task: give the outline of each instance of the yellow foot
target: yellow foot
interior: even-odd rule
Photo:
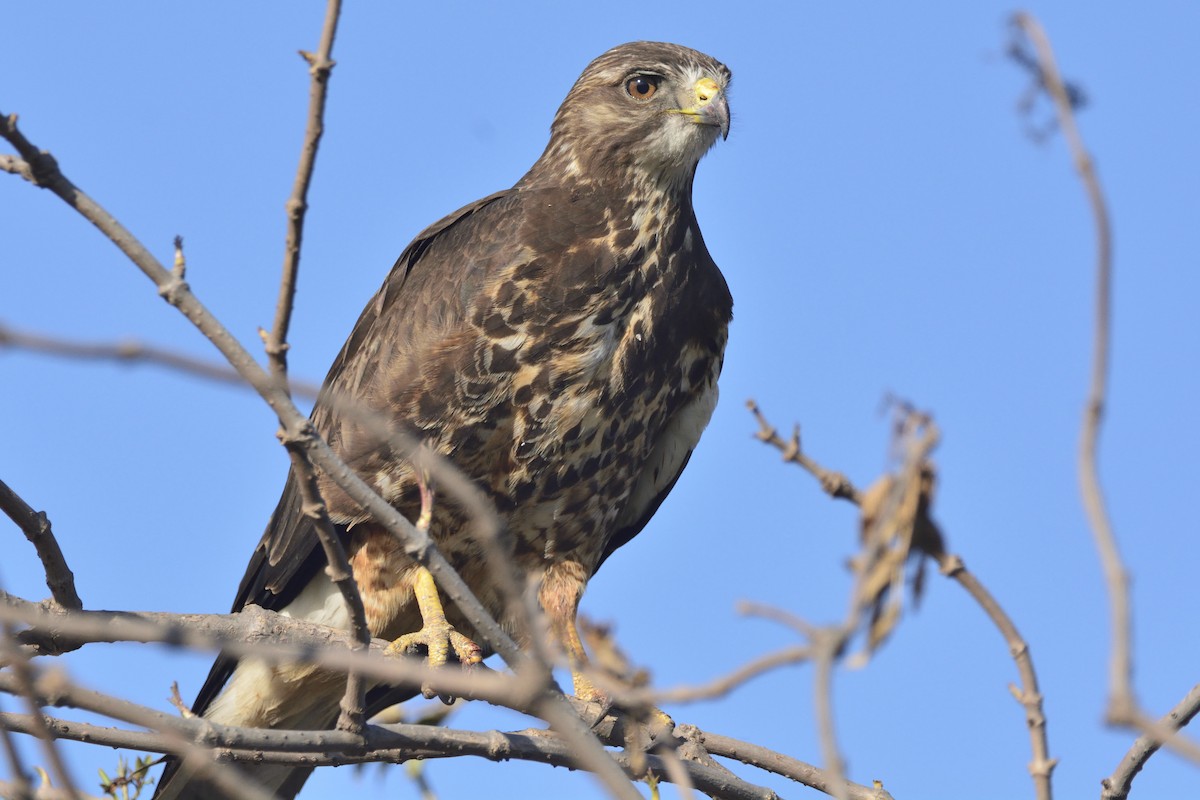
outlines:
[[[478,645],[456,630],[444,619],[428,621],[420,631],[404,635],[393,641],[387,649],[388,654],[401,654],[416,655],[423,647],[427,655],[427,663],[433,667],[444,666],[449,663],[449,655],[452,650],[457,661],[465,666],[477,664],[482,661],[482,650]]]
[[[582,671],[576,668],[572,672],[575,695],[578,700],[599,704],[603,710],[599,718],[603,719],[614,707],[645,727],[647,735],[651,741],[659,741],[672,734],[675,727],[673,719],[659,708],[653,706],[630,709],[614,703],[612,699],[594,685]]]
[[[472,666],[482,662],[482,648],[452,627],[446,618],[432,575],[425,568],[419,568],[414,578],[414,594],[421,612],[423,623],[421,630],[404,635],[393,641],[385,652],[390,655],[416,655],[423,647],[427,655],[427,662],[430,667],[441,667],[449,664],[451,651],[462,666]],[[446,694],[438,694],[426,681],[421,688],[422,694],[428,699],[438,696],[449,705],[454,699]]]

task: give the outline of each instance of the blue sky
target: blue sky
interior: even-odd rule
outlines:
[[[702,681],[792,640],[787,630],[735,614],[741,598],[778,605],[817,623],[842,617],[856,518],[756,440],[743,400],[754,396],[777,425],[802,422],[807,451],[865,486],[886,466],[888,425],[877,409],[888,391],[933,412],[943,431],[936,515],[949,542],[1009,610],[1030,644],[1044,692],[1058,797],[1093,797],[1133,738],[1102,726],[1108,605],[1078,497],[1075,452],[1090,353],[1094,245],[1090,215],[1061,138],[1033,143],[1016,108],[1028,79],[1003,56],[1009,6],[989,1],[966,4],[522,4],[348,4],[337,43],[324,141],[311,200],[290,361],[295,375],[319,380],[360,310],[411,236],[444,213],[516,181],[543,150],[552,114],[585,63],[612,45],[639,38],[675,41],[708,52],[732,67],[733,132],[700,165],[694,197],[705,239],[735,294],[735,316],[716,416],[684,477],[645,533],[606,564],[583,601],[586,613],[615,623],[620,641],[662,686]],[[296,50],[315,48],[323,11],[320,2],[286,4],[18,4],[8,8],[0,68],[0,111],[19,113],[25,134],[57,155],[66,173],[167,261],[173,235],[185,236],[192,288],[252,350],[271,318],[283,246],[284,208],[298,154],[309,85]],[[1127,5],[1047,2],[1030,7],[1051,34],[1064,73],[1084,86],[1090,101],[1079,120],[1111,204],[1115,230],[1114,364],[1100,468],[1133,583],[1137,692],[1150,711],[1164,713],[1200,678],[1195,511],[1198,375],[1200,120],[1200,9],[1186,2]],[[52,520],[88,608],[225,612],[288,468],[269,410],[248,392],[160,371],[0,352],[0,417],[6,421],[0,476]],[[851,778],[881,781],[898,798],[1031,797],[1024,716],[1006,688],[1017,676],[1004,644],[958,586],[934,576],[924,602],[866,669],[838,674],[834,707]],[[0,323],[87,340],[131,338],[203,357],[216,353],[118,252],[57,199],[11,176],[0,176]],[[819,762],[808,666],[761,677],[723,701],[669,709],[677,719]],[[192,696],[211,658],[146,648],[94,646],[65,660],[73,678],[162,707],[172,679]],[[430,779],[445,799],[488,787],[490,796],[599,796],[585,777],[544,767],[464,761],[430,765]],[[401,770],[319,773],[305,797],[416,797]],[[15,528],[1,526],[0,580],[9,592],[44,597],[37,559]],[[1135,782],[1135,797],[1188,796],[1199,782],[1195,767],[1161,753]],[[116,762],[112,752],[76,747],[70,757],[82,781]],[[472,706],[458,723],[512,729],[529,723]],[[791,798],[817,795],[745,768],[740,773]]]

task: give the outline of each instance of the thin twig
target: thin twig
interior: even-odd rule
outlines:
[[[25,768],[21,755],[14,742],[10,730],[0,723],[0,743],[4,752],[6,762],[13,780],[6,793],[12,796],[13,800],[31,800],[33,796],[29,776]],[[2,788],[0,788],[0,796],[7,796]],[[0,709],[0,717],[5,713]]]
[[[892,800],[892,796],[880,786],[869,787],[846,780],[838,787],[829,773],[815,766],[770,750],[765,747],[707,731],[698,731],[698,739],[707,751],[713,755],[731,759],[775,773],[816,789],[828,795],[833,795],[842,790],[847,800]]]
[[[1105,576],[1112,620],[1112,646],[1110,651],[1108,716],[1112,720],[1126,715],[1137,707],[1132,688],[1131,620],[1127,577],[1106,507],[1105,498],[1099,479],[1096,452],[1106,398],[1106,387],[1110,353],[1111,279],[1112,269],[1110,221],[1106,201],[1092,161],[1076,125],[1071,98],[1060,75],[1051,45],[1040,23],[1031,14],[1019,13],[1013,16],[1013,24],[1029,38],[1035,48],[1044,86],[1054,101],[1060,126],[1070,149],[1074,164],[1086,191],[1095,223],[1096,255],[1096,283],[1094,336],[1089,389],[1082,422],[1078,460],[1079,477],[1083,501]]]
[[[835,661],[844,644],[845,636],[851,632],[843,629],[830,628],[821,630],[813,639],[815,672],[813,681],[814,707],[825,770],[830,774],[834,796],[840,800],[847,800],[845,765],[838,748],[832,705],[832,675]]]
[[[369,648],[372,636],[366,617],[365,606],[344,546],[329,517],[327,507],[318,489],[318,479],[310,461],[306,458],[300,446],[285,441],[291,461],[292,472],[300,493],[302,514],[312,520],[327,562],[326,572],[330,580],[338,588],[351,620],[351,632],[355,641],[352,650],[364,650]],[[364,715],[366,686],[361,676],[354,669],[346,673],[346,690],[340,703],[340,710],[337,726],[339,730],[360,731],[364,723]]]
[[[1102,780],[1101,800],[1127,800],[1133,780],[1145,765],[1148,760],[1163,744],[1157,736],[1144,735],[1138,737],[1111,775]],[[1159,721],[1160,726],[1174,730],[1178,730],[1189,723],[1200,711],[1200,684],[1196,684],[1170,712]]]
[[[650,692],[644,700],[648,703],[687,703],[721,698],[758,676],[783,666],[804,663],[812,658],[811,648],[799,646],[791,646],[769,653],[739,667],[727,674],[704,684],[693,686],[683,686]]]
[[[68,359],[113,361],[130,364],[144,363],[167,368],[204,379],[250,388],[243,376],[226,364],[197,358],[182,353],[129,339],[113,342],[92,342],[17,330],[0,325],[0,346],[31,351]],[[310,383],[289,381],[289,391],[292,395],[312,399],[318,395],[319,387]]]
[[[779,449],[784,461],[796,464],[817,478],[822,487],[831,497],[848,500],[859,505],[859,494],[853,485],[845,475],[825,469],[806,455],[801,449],[799,424],[794,427],[791,439],[786,441],[779,436],[776,429],[769,423],[754,400],[750,399],[746,402],[747,407],[754,416],[759,425],[759,430],[755,435],[758,439]]]
[[[53,534],[50,521],[45,512],[37,512],[0,479],[0,507],[21,529],[29,541],[33,544],[45,571],[47,585],[56,603],[67,609],[81,609],[83,604],[76,591],[73,575]]]
[[[942,553],[936,557],[942,574],[956,581],[978,604],[1004,638],[1017,667],[1022,687],[1009,686],[1011,693],[1024,709],[1031,742],[1032,758],[1028,768],[1035,785],[1035,793],[1038,800],[1050,800],[1052,793],[1051,775],[1059,759],[1050,757],[1043,701],[1029,648],[1009,616],[973,573],[968,570],[960,556]]]
[[[938,562],[942,573],[958,582],[981,607],[1005,639],[1017,667],[1021,682],[1021,689],[1012,688],[1012,693],[1025,710],[1033,757],[1029,767],[1038,800],[1049,800],[1052,796],[1051,773],[1058,760],[1049,756],[1046,720],[1031,653],[1012,620],[977,578],[967,570],[961,558],[946,552],[938,541],[938,546],[925,551]],[[818,479],[832,497],[848,500],[856,505],[862,506],[863,495],[845,477],[827,470],[808,457],[798,458],[799,437],[788,443],[773,434],[774,430],[752,402],[751,409],[760,425],[760,439],[783,452],[786,460],[796,463]],[[927,430],[922,447],[929,447],[936,439],[936,430]],[[786,616],[782,621],[793,626],[807,624]],[[838,475],[838,481],[827,480],[828,475]]]
[[[287,228],[284,258],[279,293],[273,325],[266,339],[266,350],[270,359],[272,373],[281,386],[287,384],[287,339],[293,307],[300,259],[305,217],[308,206],[307,198],[313,175],[317,153],[324,130],[324,115],[328,84],[335,63],[332,59],[332,50],[340,15],[341,0],[328,0],[320,41],[316,53],[301,51],[301,55],[308,64],[311,80],[306,128],[299,162],[291,194],[286,204]]]
[[[40,721],[42,715],[41,702],[35,687],[38,675],[34,667],[15,647],[15,631],[11,623],[5,622],[0,627],[0,658],[7,662],[10,674],[0,673],[0,678],[11,678],[11,693],[19,696],[26,705],[28,713]],[[46,760],[59,786],[71,797],[78,796],[78,789],[58,749],[53,731],[45,724],[37,724],[32,732],[39,742]]]
[[[509,664],[520,664],[526,657],[474,595],[429,538],[420,536],[411,523],[352,471],[315,432],[307,418],[298,410],[287,395],[189,289],[186,283],[176,280],[131,232],[66,177],[51,154],[38,150],[17,128],[15,115],[0,114],[0,134],[30,163],[32,180],[39,187],[49,189],[104,233],[158,288],[160,295],[189,319],[215,345],[237,371],[262,396],[292,436],[301,438],[313,463],[381,525],[405,542],[407,553],[432,572],[441,589],[453,601],[490,648],[499,653]]]
[[[294,302],[309,189],[314,171],[317,153],[323,131],[328,82],[333,68],[332,49],[340,16],[340,0],[329,0],[317,53],[300,52],[308,64],[311,77],[309,105],[303,146],[291,195],[286,204],[288,220],[284,259],[274,322],[266,340],[266,350],[272,375],[285,391],[288,384],[287,339]],[[302,513],[311,520],[327,561],[327,574],[341,594],[351,621],[351,629],[356,641],[355,649],[367,649],[371,640],[364,604],[343,544],[331,520],[319,489],[318,480],[301,438],[292,438],[285,427],[280,438],[288,449],[292,470],[300,493]],[[349,670],[337,724],[338,729],[356,732],[363,730],[366,686],[362,676]]]

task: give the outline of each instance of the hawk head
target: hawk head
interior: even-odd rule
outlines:
[[[539,163],[559,175],[599,181],[648,178],[656,182],[689,187],[698,161],[719,137],[728,136],[730,117],[726,93],[732,74],[726,66],[703,53],[671,43],[637,42],[617,46],[592,61],[577,80],[558,111],[551,128],[551,140]]]

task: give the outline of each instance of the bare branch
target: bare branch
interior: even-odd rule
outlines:
[[[37,681],[37,672],[24,655],[16,651],[14,644],[15,631],[10,623],[5,622],[0,628],[0,658],[8,663],[9,673],[0,673],[0,678],[9,683],[9,693],[18,695],[26,705],[28,713],[41,722],[41,704],[35,685]],[[69,797],[77,796],[78,792],[72,777],[56,745],[52,730],[44,724],[37,724],[31,732],[38,740],[50,769],[59,785]]]
[[[754,400],[750,398],[746,404],[760,426],[759,430],[755,435],[758,439],[779,449],[785,462],[795,463],[818,479],[823,489],[832,497],[849,500],[857,505],[860,501],[858,492],[848,478],[841,473],[826,470],[806,455],[801,449],[799,425],[794,427],[791,439],[786,441],[779,436],[776,430],[767,420]]]
[[[880,786],[869,787],[846,780],[838,787],[829,773],[812,765],[770,750],[764,747],[695,728],[698,740],[711,755],[728,758],[778,774],[833,796],[841,787],[847,800],[892,800],[892,796]]]
[[[0,745],[2,745],[6,762],[13,780],[11,784],[6,785],[0,781],[0,797],[10,797],[14,800],[31,800],[33,793],[29,777],[20,754],[16,747],[9,729],[0,722]],[[5,713],[0,710],[0,717]]]
[[[751,680],[765,673],[783,666],[802,663],[811,659],[811,648],[799,646],[792,646],[767,654],[737,668],[726,675],[717,678],[705,684],[694,686],[683,686],[651,692],[644,700],[648,703],[687,703],[721,698]]]
[[[351,649],[362,650],[369,648],[372,637],[366,617],[364,604],[343,544],[329,517],[326,505],[319,491],[316,473],[298,443],[285,440],[291,461],[291,468],[301,495],[301,512],[312,520],[327,562],[327,575],[340,592],[351,618],[351,631],[355,641]],[[337,725],[340,730],[360,731],[364,723],[364,714],[366,686],[358,673],[352,670],[347,673],[346,691],[340,703],[340,712]]]
[[[1059,759],[1050,757],[1043,703],[1029,647],[1008,615],[977,578],[966,567],[962,559],[957,555],[942,553],[937,558],[940,571],[957,582],[976,601],[1004,638],[1017,667],[1022,684],[1020,688],[1010,687],[1013,696],[1024,707],[1033,756],[1028,768],[1035,784],[1036,796],[1041,800],[1048,800],[1052,795],[1051,774]]]
[[[10,728],[28,734],[31,729],[50,740],[59,736],[51,720],[40,712],[40,705],[72,705],[119,718],[132,724],[153,728],[158,720],[174,718],[139,705],[73,686],[63,672],[47,673],[34,683],[26,685],[15,676],[0,673],[0,691],[12,692],[19,688],[37,707],[28,717],[21,717],[27,724],[24,728]],[[221,789],[232,800],[272,800],[272,796],[257,787],[226,765],[214,760],[209,749],[196,744],[170,726],[160,728],[159,738],[171,752],[176,752],[194,769]],[[77,794],[64,771],[59,783],[73,794]],[[56,777],[60,774],[55,767]]]
[[[1127,577],[1112,528],[1099,478],[1096,451],[1106,398],[1106,386],[1110,354],[1111,230],[1106,201],[1091,158],[1085,147],[1075,122],[1072,99],[1060,75],[1050,43],[1041,25],[1032,15],[1020,13],[1013,16],[1013,26],[1031,41],[1035,49],[1044,87],[1054,101],[1059,122],[1090,203],[1095,223],[1096,251],[1095,321],[1090,385],[1083,418],[1079,449],[1079,476],[1083,501],[1102,564],[1109,596],[1113,638],[1109,668],[1109,718],[1116,717],[1137,707],[1132,688],[1131,624]]]
[[[94,641],[154,641],[193,646],[219,647],[222,652],[237,657],[250,655],[267,663],[290,663],[305,661],[340,671],[355,671],[379,683],[419,687],[427,682],[437,693],[487,701],[545,719],[566,738],[578,759],[576,766],[595,772],[614,770],[617,766],[561,692],[548,690],[539,672],[527,671],[513,677],[477,667],[467,672],[456,667],[429,668],[419,660],[382,656],[389,643],[375,639],[370,652],[346,650],[353,641],[345,631],[287,618],[252,606],[234,615],[177,615],[156,613],[138,614],[87,611],[51,614],[32,603],[5,594],[0,605],[0,619],[34,626],[25,638],[51,639],[53,648],[75,645],[81,638],[92,637]],[[618,769],[623,788],[620,797],[638,794]],[[615,781],[600,777],[616,795]],[[0,672],[0,691],[6,677]]]
[[[829,628],[820,630],[812,639],[813,643],[815,671],[813,683],[814,706],[824,765],[831,778],[833,794],[839,800],[847,800],[845,766],[837,742],[832,705],[832,675],[835,662],[845,642],[845,638],[851,631]]]
[[[1110,776],[1102,780],[1101,800],[1126,800],[1134,779],[1149,759],[1162,745],[1162,740],[1156,736],[1145,734],[1137,739]],[[1170,712],[1159,721],[1158,726],[1172,730],[1178,730],[1189,723],[1200,711],[1200,684],[1196,684],[1187,694]]]
[[[287,617],[252,605],[237,614],[218,615],[84,611],[51,613],[37,605],[6,594],[0,597],[0,622],[31,626],[17,636],[19,641],[33,641],[40,652],[65,652],[87,642],[154,642],[194,648],[215,649],[236,658],[251,656],[268,663],[308,662],[338,672],[358,671],[377,682],[418,687],[425,680],[433,681],[441,691],[467,698],[477,698],[522,710],[529,708],[539,688],[489,670],[478,669],[467,672],[454,667],[432,670],[416,659],[383,657],[389,642],[373,639],[369,651],[350,650],[355,641],[347,631]]]
[[[67,609],[82,609],[82,602],[76,591],[74,577],[52,532],[51,524],[45,512],[35,511],[4,482],[0,479],[0,507],[21,529],[27,538],[34,546],[45,570],[47,585],[56,603]]]
[[[274,321],[270,332],[266,339],[266,350],[270,359],[272,374],[281,385],[287,385],[287,339],[293,307],[300,259],[305,217],[308,206],[307,198],[320,142],[324,129],[324,115],[328,83],[335,63],[332,59],[332,49],[340,16],[341,0],[328,0],[321,37],[316,53],[300,52],[308,65],[311,78],[308,113],[303,145],[291,195],[285,205],[288,218],[285,251],[279,294]]]
[[[144,363],[168,368],[204,379],[246,387],[247,383],[241,375],[226,364],[195,358],[182,353],[129,339],[113,342],[89,342],[16,330],[0,325],[0,347],[10,347],[70,359],[112,361],[131,364]],[[288,389],[294,396],[316,398],[319,388],[313,384],[291,381]]]
[[[221,725],[197,718],[192,720],[176,720],[176,730],[187,733],[195,744],[213,748],[226,762],[271,763],[299,766],[331,766],[372,762],[399,763],[416,758],[427,759],[475,756],[497,761],[516,759],[569,767],[576,766],[567,740],[547,731],[479,732],[415,724],[367,725],[361,737],[347,732],[256,729]],[[100,726],[45,716],[44,720],[60,738],[154,752],[172,752],[171,744],[155,733]],[[777,796],[767,789],[744,782],[718,767],[677,761],[696,788],[713,797],[735,800],[771,800]],[[0,728],[25,733],[36,724],[28,715],[0,714]],[[649,767],[669,778],[675,770],[668,769],[662,756],[648,755]],[[623,769],[629,770],[628,756],[616,757]],[[609,728],[611,738],[617,729]]]
[[[292,403],[285,390],[278,386],[231,334],[191,292],[186,283],[177,279],[121,224],[66,177],[51,154],[37,150],[17,128],[15,115],[0,115],[0,132],[30,164],[35,185],[53,192],[103,232],[158,287],[159,295],[181,311],[222,353],[230,363],[269,404],[291,436],[300,439],[311,460],[372,517],[406,544],[406,552],[432,572],[439,586],[458,607],[484,641],[510,664],[521,664],[526,658],[508,635],[503,631],[429,539],[420,535],[408,521],[342,462],[315,432],[306,417]]]
[[[940,534],[932,524],[927,506],[915,508],[916,518],[910,523],[915,533],[923,531],[914,545],[937,561],[943,574],[956,580],[982,608],[1007,642],[1021,679],[1021,689],[1012,687],[1012,693],[1025,710],[1033,757],[1029,767],[1038,800],[1050,800],[1052,795],[1051,774],[1058,760],[1050,757],[1044,711],[1030,650],[1012,621],[978,579],[966,569],[961,558],[946,552]],[[880,501],[869,497],[876,489],[860,492],[844,477],[827,470],[806,456],[800,457],[798,434],[790,443],[780,439],[758,409],[752,405],[751,409],[760,425],[759,439],[783,451],[786,460],[796,463],[816,477],[833,497],[849,500],[860,507]],[[923,463],[936,440],[936,429],[931,428],[910,447],[904,471],[912,473],[907,481],[895,481],[899,485],[910,484],[923,479],[916,468]],[[782,612],[774,611],[773,615],[802,633],[813,636],[811,626]],[[827,475],[839,475],[837,482],[822,478]],[[907,424],[901,416],[901,426]]]

